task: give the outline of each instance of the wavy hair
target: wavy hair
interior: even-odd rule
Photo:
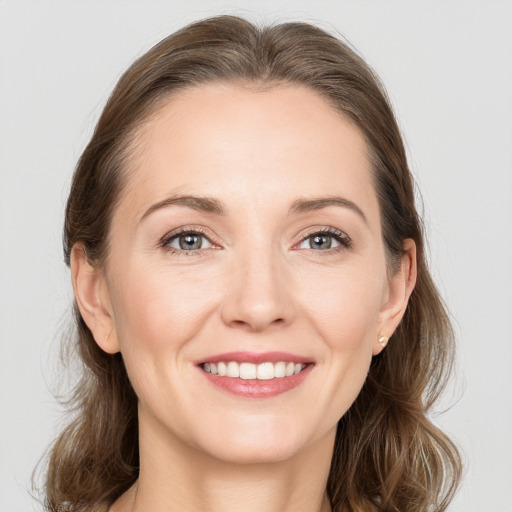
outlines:
[[[385,351],[373,358],[365,384],[352,406],[339,422],[327,488],[333,512],[410,512],[445,511],[460,481],[461,467],[460,455],[451,440],[426,417],[445,385],[453,362],[454,338],[449,318],[427,268],[421,221],[416,210],[413,184],[401,135],[387,96],[377,76],[347,43],[311,24],[295,22],[259,27],[237,16],[219,16],[193,23],[166,38],[133,63],[119,80],[102,113],[92,137],[77,164],[67,204],[63,239],[65,260],[69,266],[71,247],[81,242],[90,263],[101,268],[108,253],[110,221],[126,177],[123,170],[138,129],[174,91],[212,82],[226,82],[252,88],[270,88],[284,84],[304,85],[323,96],[331,106],[355,124],[364,135],[371,158],[374,185],[379,200],[383,236],[391,274],[402,256],[402,240],[412,237],[417,247],[417,282],[403,319]],[[106,509],[137,480],[139,471],[137,401],[120,354],[108,355],[99,348],[75,305],[76,330],[72,341],[82,364],[82,374],[66,406],[74,412],[74,419],[56,439],[49,453],[45,487],[45,508],[53,512],[79,512],[95,508]]]

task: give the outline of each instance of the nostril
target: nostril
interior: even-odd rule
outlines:
[[[250,320],[242,320],[236,319],[231,321],[230,324],[232,327],[239,328],[245,330],[249,332],[258,332],[272,326],[279,326],[285,323],[285,318],[275,318],[277,319],[267,321],[262,319],[254,319],[254,318]]]

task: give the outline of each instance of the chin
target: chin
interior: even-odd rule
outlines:
[[[311,437],[303,430],[281,421],[272,423],[256,422],[251,427],[243,426],[236,428],[228,428],[216,435],[212,431],[207,439],[203,439],[204,443],[202,449],[218,460],[235,464],[268,464],[282,462],[293,458],[305,450],[312,442]]]
[[[216,446],[209,450],[211,456],[218,460],[232,464],[242,464],[246,465],[253,464],[270,464],[282,462],[291,459],[300,452],[300,447],[291,445],[283,446],[274,445],[270,446],[262,443],[232,443],[228,446]]]

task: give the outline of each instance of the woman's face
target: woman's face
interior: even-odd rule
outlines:
[[[225,85],[207,85],[174,94],[140,130],[126,174],[127,183],[113,217],[109,258],[100,281],[105,323],[111,322],[113,334],[106,340],[107,327],[92,329],[99,344],[110,353],[120,350],[139,401],[141,435],[146,432],[226,461],[269,461],[286,459],[323,440],[333,441],[337,421],[347,411],[363,385],[373,355],[379,352],[378,336],[390,335],[398,322],[403,300],[403,282],[388,278],[377,199],[372,183],[366,144],[361,132],[310,89],[284,85],[263,92]]]

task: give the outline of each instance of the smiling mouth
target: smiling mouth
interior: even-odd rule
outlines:
[[[284,352],[271,351],[263,352],[237,351],[207,356],[203,359],[195,362],[197,368],[209,383],[225,392],[243,399],[263,399],[277,396],[299,387],[308,378],[316,364],[310,357]]]
[[[257,364],[247,362],[227,361],[220,361],[216,362],[206,362],[199,365],[205,372],[221,377],[227,377],[236,378],[244,380],[253,380],[253,379],[265,381],[276,379],[280,379],[297,375],[303,371],[309,364],[296,363],[283,361],[273,362],[264,362]]]

